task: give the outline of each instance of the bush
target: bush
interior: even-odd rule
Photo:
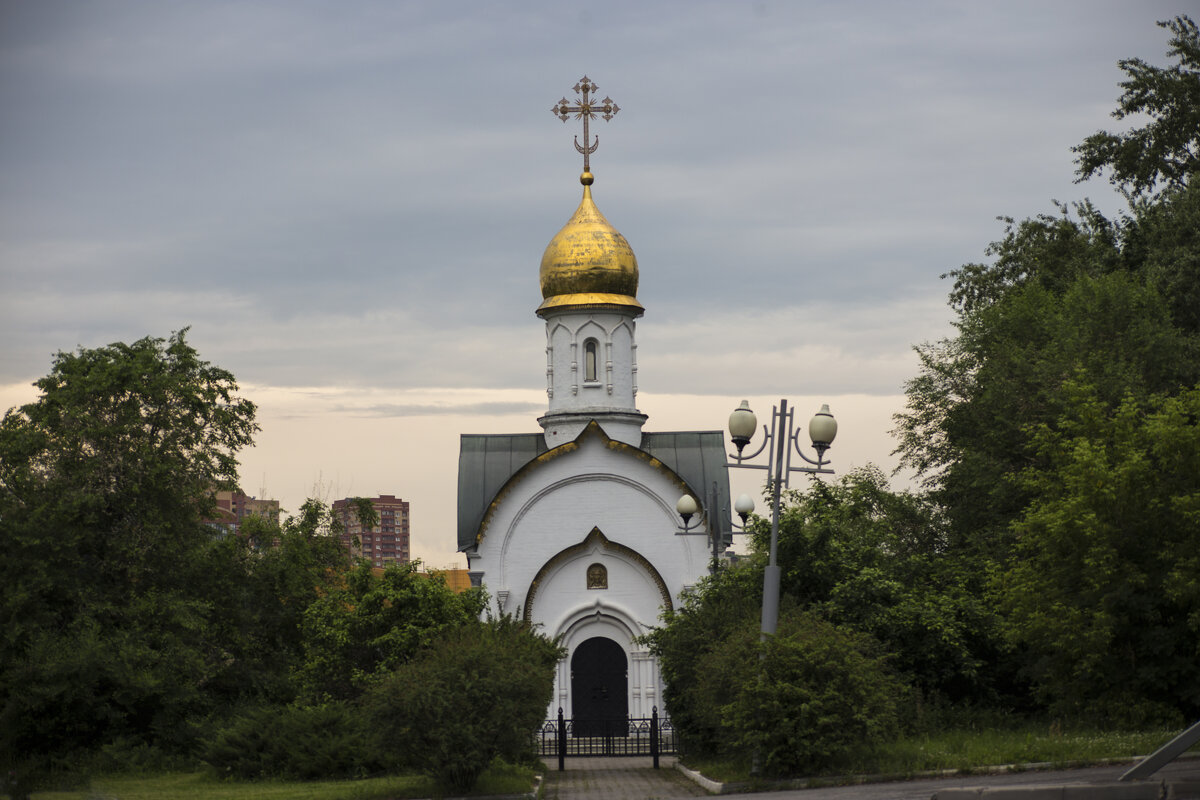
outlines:
[[[664,684],[663,698],[682,745],[690,756],[715,757],[726,755],[727,735],[721,720],[720,707],[729,700],[729,690],[724,672],[719,680],[706,680],[710,673],[709,656],[736,631],[756,629],[760,619],[762,596],[762,571],[747,565],[736,565],[702,579],[694,590],[685,592],[678,609],[664,612],[663,625],[644,637],[649,649],[658,658]],[[750,669],[748,656],[741,654],[742,670]]]
[[[811,613],[793,612],[782,618],[776,635],[760,643],[755,626],[745,625],[727,638],[698,665],[700,697],[729,698],[719,706],[725,736],[733,751],[744,760],[756,756],[764,775],[791,776],[827,769],[845,760],[853,751],[876,744],[897,730],[897,703],[908,690],[886,667],[877,643],[868,636],[836,627]]]
[[[457,793],[468,792],[496,757],[516,763],[530,758],[534,733],[540,727],[552,695],[554,666],[564,654],[555,643],[532,631],[527,624],[506,618],[453,629],[433,647],[397,669],[363,697],[379,753],[389,768],[413,768],[430,776],[441,791]]]
[[[360,777],[378,770],[379,764],[371,758],[372,749],[366,726],[358,709],[347,704],[332,703],[318,706],[265,707],[253,710],[237,718],[204,744],[203,760],[221,776],[240,779],[277,778],[308,780],[322,778],[343,778]]]

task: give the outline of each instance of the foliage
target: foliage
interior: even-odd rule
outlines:
[[[209,570],[215,536],[202,520],[213,509],[213,489],[235,487],[238,449],[249,444],[256,429],[253,403],[238,397],[232,375],[201,360],[180,331],[170,337],[56,355],[51,373],[35,383],[42,393],[37,401],[6,413],[0,427],[0,532],[5,556],[0,562],[0,581],[6,586],[0,604],[0,750],[17,770],[44,769],[72,753],[127,736],[177,743],[186,719],[212,703],[205,687],[220,679],[230,660],[226,644],[214,635],[213,610],[219,587]]]
[[[889,667],[878,642],[868,635],[831,624],[814,611],[784,610],[775,635],[759,643],[762,568],[744,564],[720,570],[687,596],[679,610],[664,617],[664,624],[646,637],[652,651],[660,660],[665,685],[663,697],[690,756],[728,756],[731,752],[747,760],[757,752],[767,773],[778,775],[818,770],[845,756],[855,744],[869,746],[896,726],[897,703],[908,691]]]
[[[1171,398],[1154,397],[1142,402],[1129,396],[1112,407],[1089,384],[1068,384],[1065,393],[1071,409],[1056,426],[1037,426],[1030,433],[1046,465],[1026,469],[1020,477],[1036,498],[1014,523],[1017,559],[995,576],[994,588],[1004,607],[1007,632],[1015,646],[1030,652],[1028,670],[1051,710],[1069,717],[1095,716],[1140,724],[1155,722],[1178,723],[1200,712],[1200,687],[1195,666],[1200,662],[1200,502],[1200,387]]]
[[[872,635],[890,655],[890,664],[927,697],[954,700],[981,697],[987,686],[981,672],[982,656],[992,654],[997,633],[995,616],[978,595],[979,581],[973,565],[952,549],[940,511],[925,497],[906,492],[892,492],[879,468],[871,466],[854,470],[834,483],[814,480],[807,492],[790,491],[780,515],[778,561],[782,568],[781,591],[801,607],[815,611],[830,622]],[[770,544],[765,524],[760,522],[755,544],[760,552]]]
[[[469,791],[486,768],[498,757],[513,763],[529,758],[534,734],[542,722],[552,695],[554,668],[564,654],[557,644],[534,632],[527,624],[506,617],[458,627],[446,633],[430,648],[397,669],[371,689],[365,702],[380,750],[390,764],[418,769],[430,775],[441,790],[456,793]]]
[[[719,709],[727,699],[728,687],[719,682],[705,681],[707,660],[732,634],[757,622],[762,602],[762,567],[743,563],[702,579],[694,589],[684,593],[678,609],[664,611],[661,625],[646,636],[645,641],[658,660],[663,681],[663,698],[677,732],[690,754],[713,755],[721,753],[725,730]]]
[[[1008,525],[1031,500],[1028,488],[1014,479],[1018,472],[1040,458],[1025,432],[1029,425],[1052,424],[1064,413],[1062,386],[1082,372],[1111,403],[1129,391],[1140,395],[1177,390],[1200,379],[1200,344],[1195,331],[1177,325],[1158,285],[1163,270],[1150,271],[1147,265],[1179,250],[1179,243],[1150,233],[1135,219],[1118,231],[1089,207],[1080,207],[1081,219],[1041,217],[1009,227],[1008,235],[989,250],[998,257],[993,266],[970,265],[957,272],[952,302],[959,311],[958,338],[921,349],[922,373],[908,384],[908,409],[896,418],[903,464],[918,469],[947,513],[952,539],[989,559],[1004,558],[1011,544]],[[1156,210],[1158,229],[1188,230],[1200,220],[1189,190]],[[1120,245],[1136,239],[1138,247]]]
[[[1200,379],[1200,192],[1192,180],[1200,137],[1200,37],[1192,20],[1180,17],[1166,24],[1177,66],[1161,70],[1136,59],[1120,62],[1128,77],[1116,117],[1145,112],[1150,122],[1123,135],[1097,134],[1076,149],[1083,179],[1106,167],[1130,201],[1127,213],[1109,221],[1087,201],[1008,225],[1004,238],[989,247],[990,264],[969,264],[954,272],[950,304],[956,315],[957,337],[918,348],[922,371],[907,385],[908,409],[897,417],[901,463],[917,470],[947,519],[947,543],[978,574],[989,573],[989,593],[998,605],[1010,657],[1036,685],[1038,701],[1060,713],[1111,722],[1136,717],[1159,720],[1198,712],[1195,665],[1200,633],[1193,621],[1200,572],[1189,554],[1196,549],[1196,520],[1189,505],[1197,487],[1194,457],[1197,416],[1188,410]]]
[[[721,752],[735,754],[746,760],[757,757],[764,775],[775,777],[808,774],[841,762],[854,748],[868,748],[896,730],[898,699],[904,695],[903,684],[888,671],[877,645],[870,637],[831,625],[813,613],[794,610],[782,616],[776,634],[763,641],[753,620],[746,620],[699,661],[697,694],[714,703],[720,715],[723,738]]]
[[[365,561],[344,574],[344,584],[329,591],[305,609],[302,623],[304,660],[297,674],[301,697],[311,702],[353,699],[373,683],[456,629],[476,620],[487,603],[481,589],[455,594],[440,575],[426,576],[417,573],[418,564],[390,565],[379,574]]]
[[[1160,182],[1176,189],[1188,181],[1200,166],[1200,29],[1185,15],[1172,20],[1159,22],[1159,26],[1171,32],[1168,54],[1178,62],[1169,68],[1153,67],[1139,58],[1123,59],[1118,64],[1128,77],[1119,85],[1124,89],[1113,117],[1119,120],[1136,115],[1149,115],[1153,121],[1124,133],[1097,132],[1073,149],[1079,155],[1077,162],[1082,180],[1108,168],[1114,184],[1135,195],[1151,191]]]
[[[346,704],[333,703],[319,706],[262,707],[240,716],[204,744],[202,758],[220,777],[244,779],[275,778],[306,780],[321,778],[352,778],[378,771],[378,765],[369,760],[370,749],[367,728],[360,709]]]
[[[340,522],[320,500],[307,499],[298,513],[282,522],[257,516],[244,518],[237,537],[228,537],[220,541],[222,562],[213,566],[213,573],[226,576],[216,619],[228,640],[240,642],[240,658],[230,663],[226,676],[232,684],[226,693],[252,703],[288,703],[297,695],[292,676],[304,662],[303,619],[308,607],[342,585],[349,558],[340,537]]]

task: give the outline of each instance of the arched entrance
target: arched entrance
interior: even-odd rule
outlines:
[[[571,692],[575,737],[601,736],[607,733],[623,733],[628,715],[628,660],[623,648],[617,642],[605,637],[597,636],[586,640],[577,647],[571,658]]]

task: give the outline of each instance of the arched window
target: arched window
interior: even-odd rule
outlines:
[[[594,382],[598,381],[597,373],[598,343],[596,339],[587,339],[584,344],[584,380],[587,382]]]

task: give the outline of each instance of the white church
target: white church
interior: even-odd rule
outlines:
[[[657,662],[639,641],[709,568],[712,524],[718,546],[730,541],[729,514],[711,514],[700,529],[685,532],[675,506],[682,494],[707,500],[715,491],[717,508],[730,508],[725,449],[722,432],[645,432],[646,416],[637,409],[636,321],[645,311],[637,298],[638,262],[627,241],[602,215],[592,199],[587,122],[598,113],[608,118],[619,109],[606,97],[601,105],[588,99],[595,86],[585,77],[576,88],[583,102],[571,108],[564,99],[554,112],[565,120],[568,113],[584,120],[584,163],[582,199],[574,214],[546,247],[540,266],[541,303],[535,312],[545,323],[548,408],[538,420],[542,432],[461,436],[458,483],[458,549],[466,554],[473,581],[488,588],[493,612],[520,616],[561,641],[568,654],[558,667],[551,711],[585,719],[649,717],[654,706],[662,707],[662,683]]]

